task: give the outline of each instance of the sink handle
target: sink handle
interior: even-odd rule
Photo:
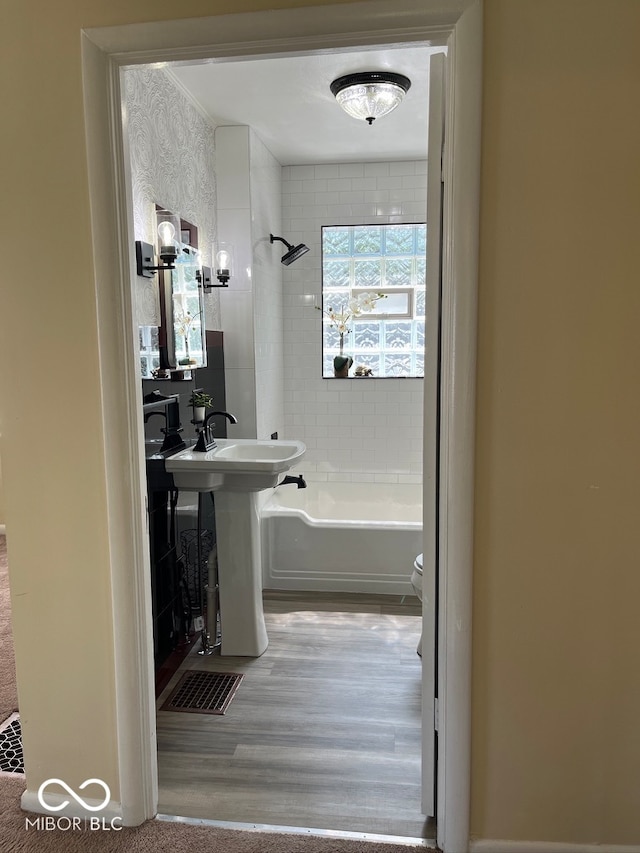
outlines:
[[[220,411],[214,411],[207,414],[204,421],[194,450],[198,452],[206,452],[217,447],[209,421],[216,416],[224,416],[233,424],[237,424],[238,422],[235,416],[231,413]]]
[[[194,452],[206,452],[213,449],[217,446],[214,438],[211,433],[211,429],[208,425],[203,427],[199,434],[197,442],[194,448]]]

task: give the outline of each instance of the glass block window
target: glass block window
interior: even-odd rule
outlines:
[[[153,378],[153,371],[158,369],[160,365],[160,356],[158,334],[158,326],[139,326],[139,342],[141,366],[141,377],[149,379]]]
[[[324,271],[324,287],[328,289],[333,288],[344,288],[349,286],[350,265],[348,261],[344,260],[331,260],[327,262]]]
[[[327,226],[322,229],[323,323],[323,377],[333,377],[333,358],[341,353],[353,357],[352,376],[358,366],[369,368],[375,377],[422,377],[424,373],[426,278],[426,223],[408,224],[342,226]],[[354,299],[371,292],[383,295],[367,310],[353,315],[350,309]],[[328,315],[329,310],[343,316],[345,329],[343,335]]]

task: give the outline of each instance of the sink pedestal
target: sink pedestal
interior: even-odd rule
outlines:
[[[221,654],[227,656],[246,656],[257,657],[263,654],[268,645],[268,640],[263,611],[260,521],[257,492],[229,492],[222,490],[215,493],[215,503],[221,631],[222,639]]]
[[[276,486],[280,476],[301,461],[306,451],[305,445],[298,441],[268,441],[249,439],[219,439],[215,447],[205,452],[185,450],[166,459],[165,467],[173,477],[176,488],[204,492],[216,491],[215,502],[222,655],[256,657],[263,654],[268,644],[262,601],[262,578],[260,524],[258,492]]]

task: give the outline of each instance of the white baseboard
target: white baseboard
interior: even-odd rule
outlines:
[[[603,843],[573,843],[538,841],[516,841],[484,839],[470,840],[469,849],[470,853],[640,853],[640,845],[619,845]]]
[[[0,524],[0,535],[6,535],[6,527],[4,524]]]
[[[73,799],[71,795],[57,794],[47,791],[46,800],[53,805],[59,805],[66,800],[70,802],[65,807],[55,812],[46,809],[38,799],[37,792],[28,789],[23,792],[21,799],[21,807],[23,811],[46,815],[52,815],[56,818],[60,817],[69,818],[98,818],[109,824],[114,818],[122,819],[122,808],[119,802],[110,801],[96,813],[83,808],[81,804]],[[85,802],[89,805],[98,805],[102,801],[85,798]]]

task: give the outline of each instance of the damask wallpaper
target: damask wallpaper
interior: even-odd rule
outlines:
[[[155,203],[160,204],[198,226],[199,246],[205,253],[205,263],[211,264],[211,246],[216,237],[216,197],[214,127],[187,98],[165,69],[143,67],[124,71],[123,91],[125,111],[124,123],[131,165],[135,238],[155,243]],[[136,278],[135,303],[139,325],[159,325],[158,287],[155,279]],[[214,290],[205,296],[206,328],[221,329],[219,294]]]

